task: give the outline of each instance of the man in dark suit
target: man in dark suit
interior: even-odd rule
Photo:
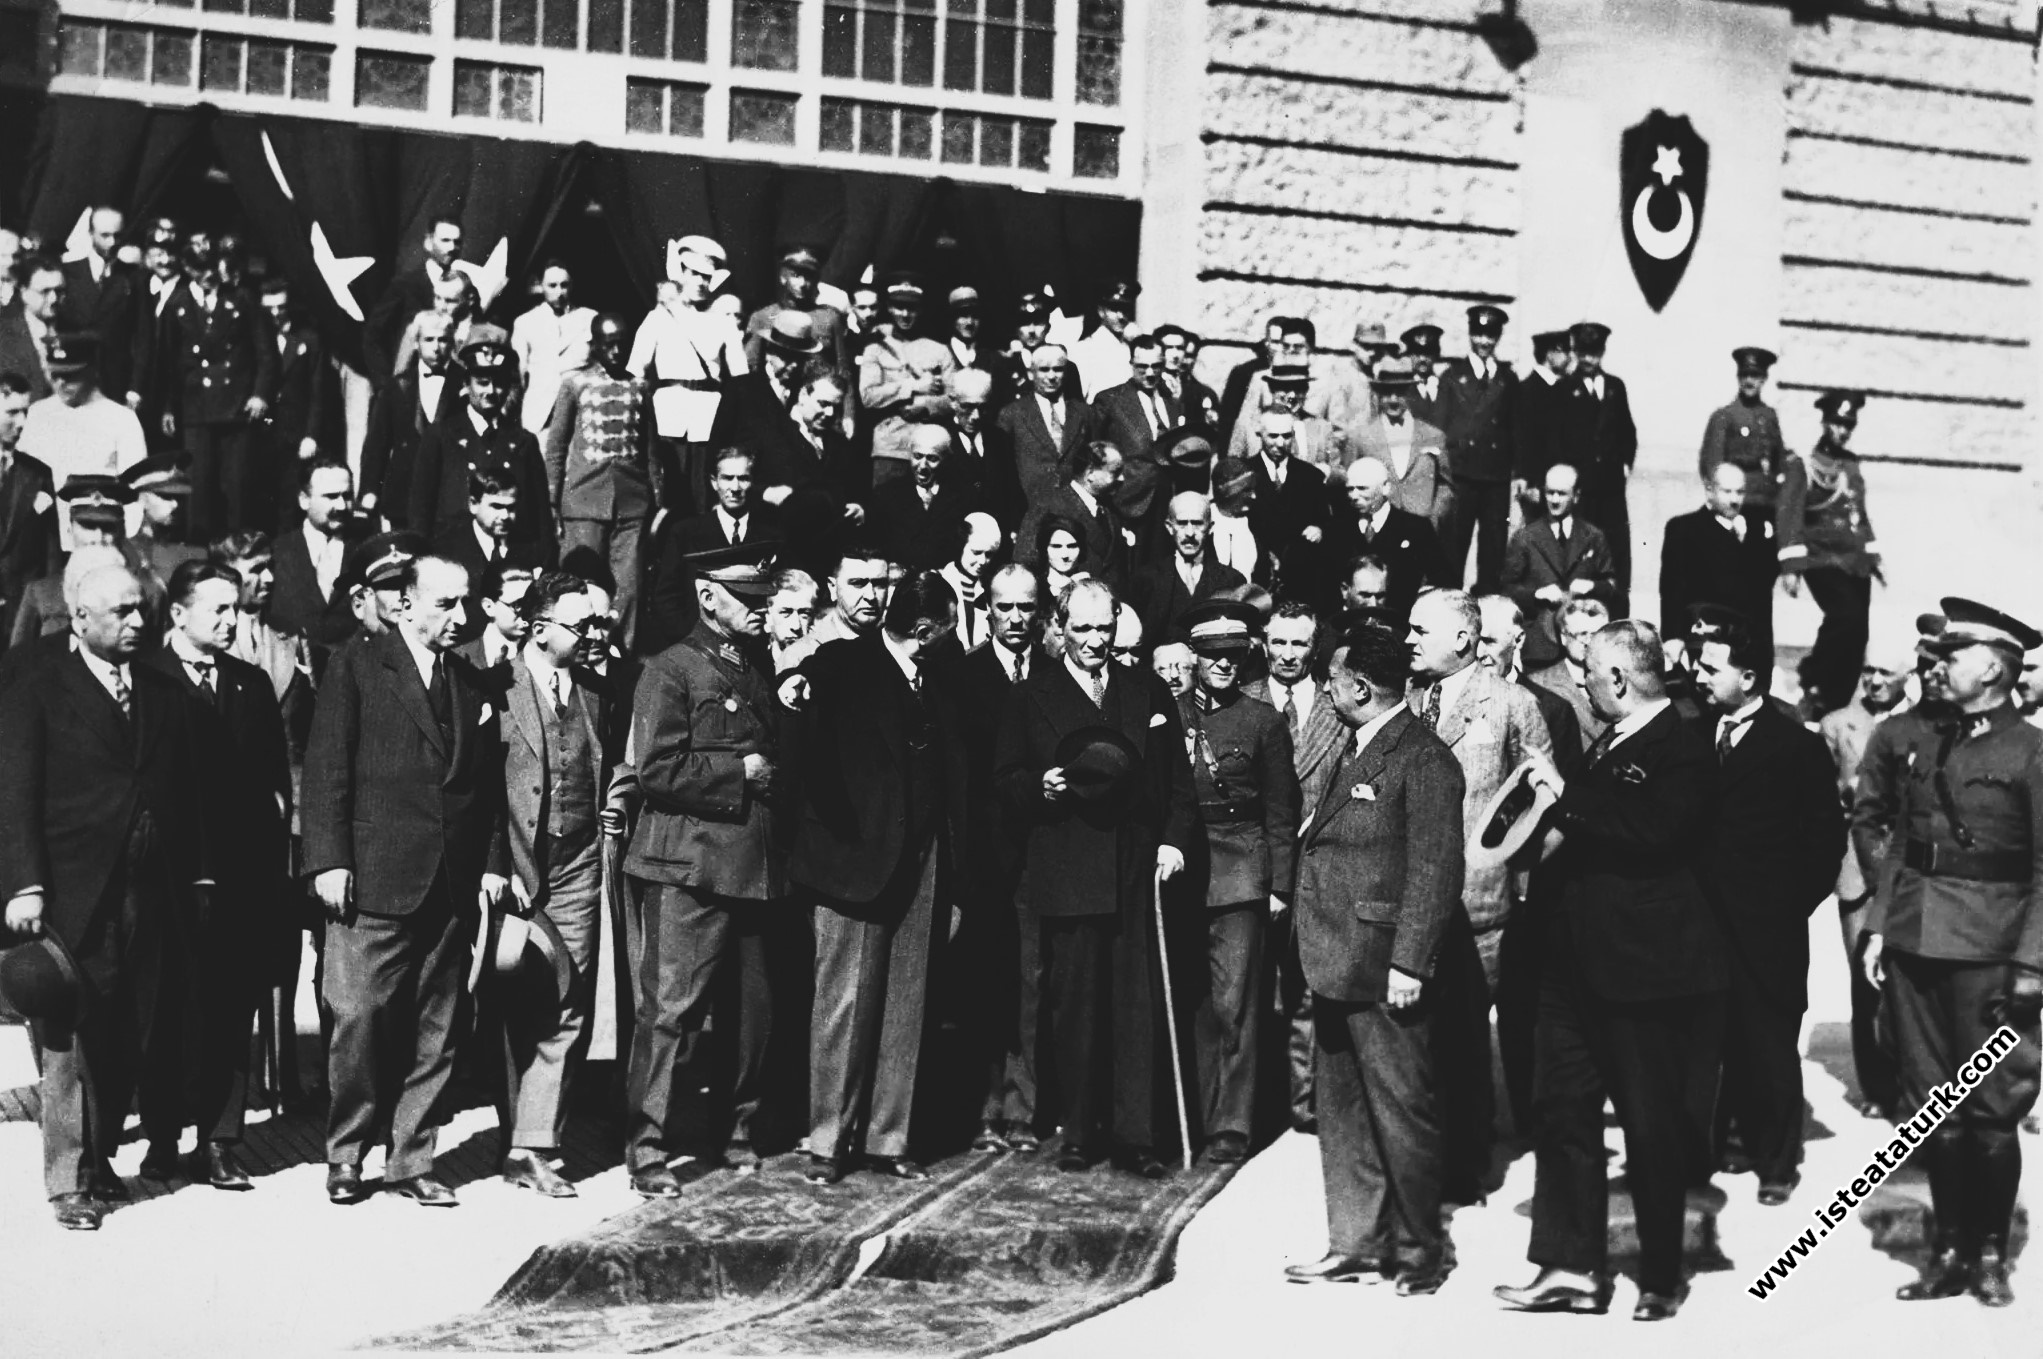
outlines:
[[[1192,605],[1247,584],[1239,572],[1217,562],[1211,550],[1211,506],[1205,494],[1190,490],[1171,497],[1165,524],[1171,547],[1169,560],[1138,569],[1131,577],[1127,599],[1142,620],[1142,636],[1151,648],[1179,639],[1179,622]]]
[[[1507,549],[1501,588],[1518,602],[1528,622],[1523,664],[1534,673],[1555,663],[1561,658],[1560,617],[1563,606],[1575,599],[1596,599],[1618,612],[1622,589],[1617,585],[1610,541],[1599,526],[1577,512],[1577,475],[1573,466],[1558,463],[1546,472],[1543,496],[1547,517],[1526,524],[1514,535]]]
[[[1011,441],[997,426],[991,405],[993,377],[980,368],[960,368],[946,377],[952,445],[948,460],[954,472],[978,488],[987,508],[1008,532],[1018,525],[1025,510],[1014,465]]]
[[[1161,347],[1163,366],[1162,388],[1179,404],[1181,423],[1210,441],[1217,437],[1219,426],[1220,397],[1194,375],[1194,367],[1200,343],[1199,337],[1175,323],[1166,323],[1151,331]]]
[[[1631,548],[1627,485],[1637,454],[1638,438],[1624,381],[1601,368],[1610,328],[1596,323],[1580,323],[1570,330],[1576,369],[1564,389],[1560,430],[1567,459],[1580,473],[1582,515],[1603,531],[1610,544],[1617,594],[1614,608],[1619,618],[1627,614],[1631,574]]]
[[[1666,526],[1660,566],[1660,621],[1669,634],[1685,630],[1697,605],[1718,605],[1738,611],[1761,654],[1762,667],[1772,670],[1772,595],[1779,567],[1772,520],[1745,511],[1747,472],[1735,462],[1722,462],[1713,467],[1704,483],[1705,503],[1701,509],[1670,519]]]
[[[457,541],[468,531],[467,493],[473,468],[490,462],[508,468],[516,489],[516,519],[510,538],[520,544],[539,544],[539,555],[550,560],[555,549],[557,528],[547,492],[546,469],[536,438],[507,413],[506,402],[517,381],[516,359],[507,344],[487,340],[469,346],[460,357],[465,380],[462,405],[450,411],[420,440],[410,485],[407,524],[436,543]]]
[[[1261,413],[1257,426],[1261,449],[1249,462],[1254,476],[1254,498],[1248,515],[1256,543],[1274,562],[1272,592],[1312,599],[1323,589],[1329,524],[1325,474],[1317,467],[1298,460],[1295,455],[1295,421],[1284,409],[1273,409]]]
[[[185,701],[195,750],[203,754],[204,797],[215,814],[214,853],[219,878],[205,912],[174,916],[166,942],[168,961],[152,1055],[161,1067],[156,1079],[144,1079],[143,1122],[152,1142],[143,1169],[165,1179],[175,1172],[177,1137],[182,1125],[196,1123],[200,1139],[193,1173],[221,1190],[245,1190],[252,1186],[234,1151],[242,1139],[249,1080],[250,1042],[256,1010],[300,938],[287,893],[292,779],[283,717],[267,675],[227,653],[234,639],[242,582],[230,568],[196,560],[179,566],[169,581],[170,623],[165,646],[139,662],[167,679]],[[170,1119],[155,1121],[151,1089],[168,1094]]]
[[[451,319],[437,312],[427,312],[417,318],[418,354],[416,363],[376,390],[371,399],[361,457],[362,506],[379,513],[395,528],[409,525],[410,494],[417,449],[426,433],[461,405],[461,380],[453,362]],[[430,533],[430,524],[420,529]]]
[[[1708,1110],[1696,1108],[1698,1087],[1708,1086],[1694,1063],[1717,1052],[1730,965],[1721,929],[1700,877],[1717,776],[1707,743],[1684,724],[1666,696],[1661,638],[1648,624],[1628,620],[1609,624],[1589,641],[1586,663],[1591,702],[1612,727],[1609,738],[1572,780],[1536,763],[1534,778],[1559,799],[1552,814],[1565,840],[1551,864],[1559,880],[1559,898],[1548,931],[1535,1040],[1536,1176],[1529,1257],[1541,1270],[1530,1286],[1494,1290],[1499,1298],[1524,1311],[1607,1311],[1612,1286],[1606,1272],[1608,1191],[1602,1108],[1612,1099],[1625,1132],[1626,1168],[1640,1243],[1638,1320],[1666,1320],[1681,1306],[1685,1194],[1706,1145]]]
[[[179,263],[183,239],[176,222],[168,218],[158,218],[145,228],[141,274],[135,286],[134,314],[127,362],[130,390],[138,399],[136,410],[153,456],[176,452],[176,444],[163,435],[161,392],[153,377],[161,349],[163,319],[171,303],[187,288]]]
[[[278,355],[259,302],[240,282],[238,248],[223,238],[221,254],[210,271],[195,276],[165,310],[159,360],[151,379],[157,384],[165,435],[181,435],[192,481],[191,529],[202,542],[245,527],[271,527],[258,521],[262,498],[256,432],[268,418],[277,387]]]
[[[1444,428],[1456,495],[1456,509],[1447,543],[1447,557],[1457,578],[1465,564],[1472,537],[1477,545],[1476,592],[1497,589],[1508,530],[1511,479],[1515,458],[1513,443],[1513,402],[1519,382],[1510,364],[1494,357],[1508,315],[1498,306],[1482,304],[1468,308],[1469,356],[1452,359],[1444,367],[1441,385]]]
[[[532,571],[552,565],[550,545],[519,534],[519,486],[511,469],[500,463],[482,461],[470,470],[467,491],[467,517],[460,528],[451,530],[435,542],[437,553],[468,569],[472,580],[480,580],[490,571],[517,567]]]
[[[1092,401],[1092,416],[1099,437],[1113,443],[1123,454],[1124,478],[1114,497],[1117,509],[1136,536],[1136,562],[1145,564],[1153,560],[1151,549],[1160,545],[1160,521],[1171,483],[1169,468],[1155,455],[1161,437],[1184,422],[1184,409],[1178,398],[1163,387],[1162,348],[1153,336],[1138,337],[1130,347],[1132,374],[1129,381],[1103,390]]]
[[[869,636],[825,644],[800,667],[808,689],[798,708],[797,739],[802,767],[800,806],[788,873],[814,900],[815,986],[809,1045],[810,1107],[808,1180],[829,1184],[860,1163],[899,1179],[920,1180],[927,1173],[908,1155],[940,870],[969,861],[963,812],[968,783],[956,702],[943,669],[924,660],[955,626],[956,600],[949,586],[931,571],[908,577],[895,589],[880,628]]]
[[[1031,360],[1035,350],[1047,342],[1052,310],[1051,299],[1043,291],[1028,291],[1018,299],[1013,339],[1008,348],[994,359],[991,370],[995,381],[990,410],[997,414],[1035,389]],[[1063,361],[1063,392],[1081,402],[1086,398],[1077,366],[1066,356]]]
[[[773,507],[783,520],[783,564],[797,567],[820,579],[828,573],[846,536],[860,518],[872,488],[871,458],[843,434],[841,417],[847,389],[843,379],[831,372],[811,373],[798,388],[794,406],[789,412],[772,411],[751,429],[751,439],[759,457],[754,471],[762,502]]]
[[[1296,930],[1303,973],[1313,997],[1317,1117],[1329,1226],[1329,1252],[1320,1261],[1285,1271],[1298,1283],[1395,1276],[1400,1296],[1431,1294],[1443,1284],[1451,1267],[1440,1215],[1443,1138],[1433,1056],[1435,952],[1460,900],[1463,776],[1453,756],[1404,704],[1410,664],[1403,642],[1387,629],[1364,627],[1353,630],[1334,651],[1326,697],[1353,735],[1306,826],[1299,865]]]
[[[1151,1179],[1168,1173],[1157,1155],[1159,1095],[1154,880],[1180,874],[1198,826],[1190,770],[1174,700],[1159,679],[1143,670],[1109,663],[1118,600],[1104,583],[1089,581],[1076,584],[1058,607],[1065,648],[1061,663],[1037,666],[1010,691],[997,740],[994,785],[1027,830],[1024,859],[1027,905],[1043,923],[1048,1015],[1058,1074],[1057,1121],[1065,1132],[1059,1168],[1080,1171],[1097,1159],[1108,1136],[1121,1165]],[[1103,779],[1091,756],[1097,746],[1108,767]],[[1111,1088],[1111,1110],[1099,1108],[1099,1093]]]
[[[1538,495],[1547,469],[1554,463],[1572,461],[1564,442],[1562,418],[1565,412],[1566,381],[1573,369],[1572,341],[1567,330],[1536,333],[1531,344],[1535,363],[1513,396],[1512,440],[1514,451],[1512,482],[1513,493],[1529,516],[1539,514]]]
[[[995,422],[1011,448],[1024,512],[1038,510],[1053,489],[1070,477],[1076,452],[1094,439],[1093,417],[1088,407],[1068,389],[1066,353],[1061,345],[1043,344],[1028,355],[1031,387],[1001,410]]]
[[[1426,519],[1395,507],[1389,502],[1389,468],[1373,458],[1362,458],[1351,464],[1345,474],[1347,513],[1335,521],[1328,535],[1329,559],[1346,564],[1341,586],[1348,585],[1357,558],[1367,556],[1379,560],[1387,570],[1387,590],[1381,606],[1397,619],[1404,619],[1421,589],[1441,583],[1447,572],[1437,536]]]
[[[19,452],[18,442],[32,398],[28,381],[18,374],[0,372],[0,649],[4,649],[28,583],[55,573],[59,569],[55,490],[49,467],[35,457]]]
[[[1801,1176],[1803,1089],[1799,1037],[1807,999],[1809,917],[1832,891],[1845,848],[1845,827],[1824,742],[1769,701],[1771,657],[1742,617],[1721,608],[1707,612],[1716,629],[1701,640],[1695,675],[1714,715],[1720,796],[1701,867],[1729,935],[1731,963],[1716,1144],[1721,1162],[1729,1125],[1735,1122],[1743,1154],[1759,1179],[1759,1202],[1770,1206],[1785,1203]]]
[[[390,1146],[384,1186],[427,1206],[453,1206],[455,1193],[433,1173],[437,1124],[452,1071],[455,1017],[477,910],[496,907],[507,887],[500,741],[489,696],[473,666],[452,655],[469,587],[467,571],[453,562],[427,555],[404,567],[396,626],[335,653],[320,688],[304,769],[301,865],[327,915],[323,996],[333,1018],[329,1056],[328,1195],[337,1204],[362,1199],[361,1159],[387,1128]]]
[[[59,316],[68,290],[62,267],[51,259],[27,259],[17,262],[16,272],[21,282],[18,308],[0,310],[0,373],[14,373],[28,382],[34,401],[50,395],[53,389],[46,353],[49,343],[59,332]]]
[[[10,754],[0,765],[0,891],[7,927],[18,935],[51,934],[75,962],[90,997],[81,1015],[38,1019],[45,1185],[60,1226],[96,1230],[102,1200],[126,1196],[107,1160],[118,1146],[141,1055],[148,1050],[166,927],[183,899],[203,915],[215,867],[186,705],[164,676],[134,664],[145,634],[141,585],[125,567],[108,565],[91,569],[77,583],[73,628],[78,646],[25,673],[0,696],[0,743]]]
[[[66,332],[90,332],[101,340],[100,387],[111,399],[125,403],[131,390],[133,334],[139,303],[137,271],[115,258],[125,221],[122,212],[106,205],[90,208],[87,219],[88,239],[85,256],[62,264],[66,293],[59,315],[59,327]]]
[[[695,580],[688,560],[696,554],[748,543],[784,541],[779,508],[760,501],[757,471],[759,459],[745,447],[735,446],[719,451],[712,468],[709,486],[715,502],[702,513],[684,517],[665,515],[652,543],[638,642],[642,653],[652,655],[687,636],[693,629],[697,611]]]
[[[1129,548],[1125,527],[1112,500],[1124,473],[1120,451],[1105,441],[1091,440],[1078,449],[1072,457],[1070,479],[1036,497],[1016,539],[1016,559],[1026,565],[1043,568],[1038,541],[1042,521],[1055,514],[1079,524],[1084,531],[1080,569],[1118,589],[1125,583]]]
[[[280,275],[261,282],[259,296],[279,365],[275,396],[260,435],[267,495],[273,497],[281,519],[264,516],[264,526],[294,518],[295,496],[312,461],[324,451],[338,455],[345,453],[343,421],[338,375],[317,329],[302,322],[297,312],[290,280]]]
[[[458,274],[453,267],[462,258],[463,228],[452,216],[434,217],[422,241],[422,257],[418,269],[408,269],[394,275],[386,285],[363,328],[363,344],[371,380],[380,386],[392,380],[399,340],[414,317],[434,309],[434,286]]]
[[[954,475],[949,463],[954,435],[941,425],[922,424],[908,431],[909,476],[874,489],[868,509],[867,529],[889,552],[891,559],[912,571],[936,570],[955,555],[966,517],[984,507],[979,487],[966,475]]]
[[[324,457],[311,464],[298,497],[301,521],[276,539],[273,561],[275,580],[267,608],[266,619],[278,631],[305,639],[312,650],[316,675],[323,672],[326,656],[355,632],[357,625],[348,590],[342,580],[349,541],[347,530],[352,521],[352,478],[345,463]]]

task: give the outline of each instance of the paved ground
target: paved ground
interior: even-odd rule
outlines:
[[[1280,1281],[1283,1264],[1317,1257],[1325,1242],[1315,1142],[1287,1135],[1244,1169],[1183,1237],[1176,1279],[1148,1296],[1019,1351],[1039,1359],[1102,1355],[1226,1356],[1411,1351],[1564,1356],[1633,1353],[1649,1343],[1657,1359],[1725,1354],[2038,1356],[2043,1347],[2043,1278],[2017,1273],[2018,1305],[1995,1315],[1966,1299],[1910,1306],[1890,1300],[1910,1270],[1872,1247],[1868,1230],[1855,1221],[1835,1234],[1769,1302],[1746,1294],[1748,1279],[1810,1221],[1809,1211],[1885,1139],[1844,1104],[1844,1088],[1832,1073],[1844,1009],[1834,918],[1826,907],[1812,923],[1816,962],[1810,1024],[1818,1057],[1806,1065],[1814,1124],[1802,1190],[1787,1208],[1759,1209],[1749,1175],[1721,1180],[1730,1197],[1717,1229],[1730,1269],[1698,1276],[1690,1306],[1676,1322],[1642,1331],[1629,1321],[1631,1286],[1626,1283],[1609,1318],[1527,1317],[1504,1313],[1488,1296],[1493,1284],[1522,1281],[1533,1163],[1522,1158],[1487,1206],[1462,1212],[1453,1226],[1461,1267],[1437,1297],[1400,1301],[1387,1287],[1295,1287]],[[442,1141],[463,1203],[449,1212],[382,1198],[347,1210],[324,1203],[316,1130],[301,1120],[264,1121],[251,1130],[251,1151],[266,1171],[247,1195],[183,1186],[112,1214],[98,1235],[62,1233],[51,1223],[39,1188],[39,1142],[33,1124],[0,1121],[0,1354],[28,1359],[59,1355],[292,1356],[327,1354],[481,1305],[536,1246],[622,1210],[633,1201],[599,1127],[577,1125],[567,1164],[584,1196],[556,1204],[507,1188],[487,1174],[495,1143],[490,1110],[464,1111]],[[0,1092],[20,1088],[33,1078],[20,1032],[0,1030]],[[2043,1202],[2043,1146],[2029,1138],[2028,1201]],[[115,1166],[132,1176],[144,1148],[129,1142]]]

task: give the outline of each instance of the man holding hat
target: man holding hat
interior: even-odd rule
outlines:
[[[1637,455],[1637,433],[1623,380],[1602,370],[1610,327],[1585,321],[1571,328],[1570,335],[1577,368],[1567,386],[1561,425],[1566,458],[1579,472],[1579,495],[1581,516],[1602,531],[1609,545],[1617,595],[1614,613],[1621,618],[1627,613],[1631,574],[1631,538],[1626,487]]]
[[[551,415],[545,420],[543,448],[549,503],[559,534],[562,555],[585,546],[608,564],[618,587],[615,603],[626,645],[635,637],[645,526],[664,497],[660,464],[652,455],[653,421],[647,384],[627,368],[625,328],[621,315],[605,312],[591,322],[588,363],[561,379]]]
[[[494,340],[470,344],[460,355],[465,379],[464,402],[448,412],[419,443],[409,489],[408,526],[426,536],[442,554],[465,551],[473,535],[468,496],[476,468],[492,464],[508,475],[516,490],[515,515],[511,541],[550,562],[555,552],[556,532],[546,465],[535,437],[508,415],[508,401],[517,384],[518,362],[508,345]]]
[[[920,334],[924,316],[925,288],[920,276],[904,271],[891,275],[885,285],[887,320],[875,341],[864,350],[859,369],[859,402],[874,422],[872,437],[873,487],[908,476],[910,424],[938,422],[945,416],[944,378],[959,366],[945,344]]]
[[[1411,413],[1408,402],[1415,388],[1415,376],[1408,360],[1388,357],[1378,364],[1371,383],[1376,399],[1376,412],[1352,435],[1356,458],[1372,458],[1388,468],[1391,503],[1399,509],[1426,520],[1451,549],[1460,483],[1451,476],[1445,439],[1441,429]],[[1467,540],[1463,538],[1459,557],[1450,553],[1444,558],[1452,580],[1459,582],[1459,568],[1466,559]]]
[[[638,328],[625,367],[651,385],[654,434],[668,446],[664,454],[680,471],[688,506],[698,510],[708,505],[709,453],[721,408],[733,379],[751,370],[737,324],[709,306],[713,296],[729,278],[724,247],[708,237],[691,235],[669,242],[666,277],[674,286],[672,297],[655,306]]]
[[[54,384],[53,393],[29,406],[20,434],[19,449],[47,466],[58,489],[74,476],[93,474],[116,475],[150,456],[141,425],[131,409],[100,392],[95,375],[99,345],[91,336],[53,336],[46,350]],[[67,519],[60,517],[58,527],[60,548],[68,553],[74,546]]]
[[[1468,308],[1469,356],[1452,359],[1446,366],[1442,383],[1443,426],[1458,506],[1444,543],[1456,579],[1465,567],[1471,539],[1477,543],[1476,591],[1485,593],[1498,588],[1509,522],[1510,484],[1515,458],[1512,405],[1519,380],[1509,364],[1496,358],[1496,349],[1509,316],[1502,308],[1486,303]]]
[[[1769,374],[1778,358],[1770,351],[1753,345],[1732,350],[1737,376],[1737,394],[1734,400],[1712,412],[1706,424],[1699,457],[1700,473],[1707,483],[1714,469],[1726,461],[1740,466],[1747,474],[1746,499],[1756,509],[1771,516],[1777,495],[1778,483],[1788,456],[1775,409],[1761,397]]]
[[[1905,1301],[1971,1294],[1990,1307],[2014,1301],[2008,1280],[2010,1232],[2022,1167],[2018,1128],[2038,1095],[2038,1017],[2043,991],[2043,732],[2025,723],[2012,699],[2025,655],[2043,645],[2043,633],[2003,612],[1965,598],[1943,599],[1944,629],[1928,643],[1936,658],[1930,677],[1953,710],[1937,722],[1883,723],[1875,739],[1891,732],[1904,748],[1862,765],[1855,822],[1863,830],[1885,808],[1900,808],[1875,878],[1878,884],[1866,920],[1865,975],[1880,988],[1900,1069],[1900,1113],[1913,1114],[2001,1024],[2014,1028],[2023,1040],[1916,1149],[1929,1173],[1935,1242],[1922,1276],[1896,1294]]]
[[[1815,641],[1799,668],[1803,686],[1821,714],[1844,704],[1856,683],[1868,638],[1872,580],[1880,575],[1881,557],[1866,507],[1866,487],[1860,464],[1849,445],[1866,398],[1860,391],[1828,391],[1815,403],[1822,414],[1824,434],[1807,454],[1789,454],[1782,476],[1776,520],[1777,551],[1785,590],[1794,597],[1805,585],[1824,616]]]
[[[746,320],[744,330],[745,351],[753,369],[760,369],[775,321],[783,316],[798,316],[808,320],[817,343],[816,352],[829,351],[839,372],[849,370],[851,360],[847,318],[837,309],[818,300],[820,258],[817,251],[801,244],[786,249],[779,260],[777,300],[755,310]]]
[[[1252,604],[1213,598],[1191,607],[1182,620],[1197,660],[1197,684],[1179,701],[1203,836],[1194,846],[1187,887],[1199,900],[1207,975],[1195,1021],[1196,1063],[1209,1162],[1239,1164],[1249,1153],[1264,1000],[1264,940],[1268,921],[1289,908],[1296,869],[1300,793],[1287,724],[1268,703],[1244,696],[1239,687],[1241,662],[1250,652],[1262,619]]]
[[[1413,373],[1413,387],[1408,399],[1412,412],[1438,428],[1443,422],[1441,406],[1443,398],[1439,369],[1442,353],[1440,345],[1445,333],[1441,327],[1429,323],[1409,327],[1400,337],[1404,357],[1410,362]]]

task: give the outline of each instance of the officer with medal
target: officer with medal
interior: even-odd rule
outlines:
[[[1194,891],[1203,883],[1203,916],[1207,979],[1195,1020],[1197,1068],[1210,1164],[1237,1164],[1248,1156],[1263,1005],[1264,939],[1269,919],[1288,907],[1295,875],[1301,797],[1287,724],[1267,702],[1245,696],[1239,688],[1241,663],[1248,654],[1261,616],[1246,602],[1217,598],[1193,606],[1182,619],[1197,659],[1197,684],[1178,700],[1204,835],[1204,864],[1195,845],[1192,879]]]
[[[1717,466],[1727,462],[1734,463],[1746,471],[1746,504],[1753,509],[1771,515],[1787,455],[1776,410],[1761,396],[1777,356],[1762,348],[1747,345],[1732,352],[1737,375],[1737,394],[1734,400],[1712,412],[1707,421],[1699,456],[1699,471],[1706,484]]]
[[[2024,1038],[1929,1135],[1917,1152],[1927,1164],[1936,1237],[1924,1274],[1896,1294],[1905,1301],[1949,1297],[1968,1291],[1989,1307],[2012,1303],[2007,1246],[2022,1166],[2017,1128],[2038,1097],[2038,1011],[2043,1005],[2043,816],[2043,731],[2025,723],[2013,699],[2025,654],[2043,645],[2043,633],[1999,611],[1967,599],[1945,598],[1943,631],[1926,643],[1937,657],[1930,679],[1946,700],[1940,721],[1910,725],[1900,757],[1862,765],[1854,823],[1864,824],[1869,807],[1898,806],[1866,921],[1866,977],[1882,990],[1883,1020],[1899,1066],[1902,1113],[1913,1114],[2004,1023]]]

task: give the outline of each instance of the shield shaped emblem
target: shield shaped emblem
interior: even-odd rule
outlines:
[[[1655,312],[1662,310],[1681,280],[1693,254],[1701,228],[1707,188],[1709,150],[1686,116],[1673,116],[1657,109],[1625,132],[1621,141],[1621,220],[1630,263],[1645,299]]]

